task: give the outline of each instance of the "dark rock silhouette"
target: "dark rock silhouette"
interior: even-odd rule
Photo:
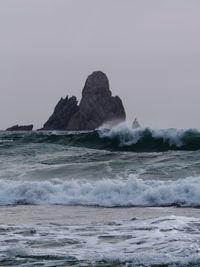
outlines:
[[[53,113],[48,120],[44,125],[42,130],[65,130],[72,116],[77,112],[79,108],[77,104],[78,101],[77,100],[75,96],[70,97],[69,99],[68,95],[64,100],[62,97],[56,106]]]
[[[15,125],[11,127],[6,129],[6,131],[32,131],[33,127],[32,123],[31,125]]]
[[[87,79],[84,87],[82,93],[82,98],[78,107],[77,100],[74,96],[70,98],[66,97],[66,99],[61,99],[57,105],[53,113],[49,119],[44,125],[43,130],[65,130],[72,131],[89,130],[93,130],[99,127],[103,124],[109,122],[116,124],[120,122],[125,120],[126,116],[122,101],[118,96],[113,97],[109,87],[109,82],[107,77],[104,73],[100,71],[96,71],[91,74]]]
[[[121,99],[117,96],[113,97],[109,87],[109,82],[107,76],[102,72],[98,71],[92,73],[87,79],[84,87],[82,93],[82,98],[79,107],[79,109],[75,115],[71,119],[68,124],[66,128],[68,130],[92,130],[97,128],[103,124],[110,121],[117,122],[125,120],[126,117],[124,108]]]

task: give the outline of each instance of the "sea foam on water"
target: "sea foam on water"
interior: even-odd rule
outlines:
[[[119,180],[106,179],[93,182],[89,181],[74,180],[68,181],[59,180],[53,181],[15,181],[17,182],[3,181],[0,182],[0,205],[33,204],[51,204],[74,205],[82,205],[95,206],[112,207],[149,206],[170,206],[172,205],[186,207],[200,207],[200,185],[199,181],[200,177],[190,177],[173,181],[171,180],[164,181],[154,180],[143,180],[134,175],[130,175],[127,179]]]

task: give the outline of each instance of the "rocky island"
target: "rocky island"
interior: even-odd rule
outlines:
[[[6,129],[6,131],[32,131],[33,127],[32,123],[31,125],[15,125]]]
[[[125,110],[123,104],[121,100],[118,96],[113,97],[109,85],[109,81],[107,77],[103,72],[99,71],[95,71],[88,77],[85,83],[82,93],[82,98],[79,105],[76,97],[75,96],[63,98],[62,97],[56,106],[53,113],[44,125],[41,130],[61,130],[74,131],[89,130],[93,130],[108,122],[116,124],[126,119],[126,115]]]

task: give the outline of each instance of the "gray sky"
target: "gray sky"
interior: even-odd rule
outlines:
[[[102,70],[108,75],[112,92],[122,98],[127,112],[128,119],[133,120],[136,115],[142,125],[161,128],[176,127],[180,128],[193,127],[200,128],[200,4],[200,0],[0,0],[0,130],[17,123],[22,124],[34,123],[35,128],[41,127],[52,112],[55,105],[61,96],[76,95],[79,99],[86,78],[93,70]]]

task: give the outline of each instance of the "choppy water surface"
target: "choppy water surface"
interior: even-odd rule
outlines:
[[[200,134],[199,130],[159,130],[143,129],[133,130],[123,125],[109,130],[103,129],[90,133],[38,132],[29,133],[5,132],[0,132],[0,214],[1,218],[0,233],[0,266],[200,266],[200,222],[198,210],[200,206]],[[63,207],[75,206],[84,207],[95,212],[90,213],[90,219],[81,224],[80,210],[74,209],[74,214],[70,213],[68,208],[63,210],[63,218],[70,214],[70,221],[60,220],[50,221],[49,216],[53,209],[56,218],[55,207]],[[41,207],[46,207],[41,221],[29,219],[34,217],[34,212]],[[132,219],[127,215],[132,207],[138,207],[151,216],[140,216],[136,208]],[[24,216],[22,221],[15,219],[19,215],[15,208],[19,206],[23,210],[29,209],[29,213]],[[163,210],[157,214],[149,212],[151,206]],[[104,206],[100,222],[96,220],[97,214],[101,211]],[[119,216],[121,208],[124,207],[123,218]],[[169,206],[174,212],[165,214]],[[191,211],[189,215],[184,213],[185,207]],[[182,207],[182,214],[177,214],[178,207]],[[80,223],[76,222],[79,215]]]
[[[1,235],[0,244],[0,264],[9,266],[13,264],[19,266],[153,266],[157,265],[172,266],[182,266],[192,264],[191,266],[199,266],[200,262],[200,241],[199,237],[200,231],[200,220],[196,218],[190,218],[174,216],[169,216],[150,219],[143,219],[121,220],[104,223],[95,223],[76,225],[45,224],[39,225],[25,225],[15,226],[1,225],[0,231]]]

